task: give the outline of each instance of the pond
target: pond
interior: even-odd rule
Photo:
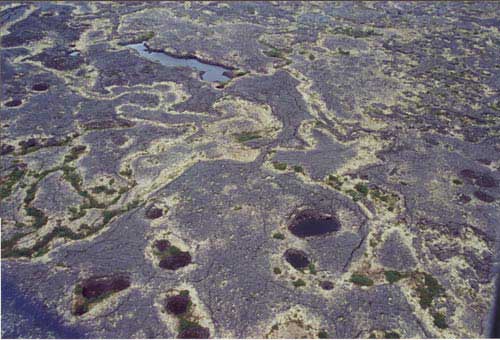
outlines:
[[[195,58],[185,57],[175,57],[163,52],[153,51],[147,47],[145,43],[139,43],[137,44],[133,44],[125,45],[128,47],[138,51],[141,56],[151,61],[158,62],[167,67],[189,67],[202,72],[201,76],[202,80],[212,82],[224,82],[231,79],[224,74],[224,72],[230,72],[230,69],[215,65],[204,63]]]

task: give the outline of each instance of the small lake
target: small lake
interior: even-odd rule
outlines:
[[[127,47],[135,49],[143,57],[154,62],[158,62],[167,67],[189,67],[202,72],[201,78],[205,81],[214,82],[224,82],[231,79],[222,73],[231,71],[231,70],[223,67],[204,63],[195,58],[181,58],[172,56],[165,53],[152,51],[143,43],[139,43],[135,44],[126,45]]]

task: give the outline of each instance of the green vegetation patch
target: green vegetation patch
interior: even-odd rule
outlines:
[[[274,163],[273,161],[273,167],[277,170],[283,171],[287,169],[287,164],[282,162],[275,161]]]
[[[237,133],[233,134],[236,139],[239,143],[244,143],[253,140],[261,138],[261,136],[259,132],[257,131],[247,131],[245,132]]]
[[[360,274],[353,274],[350,279],[350,283],[351,282],[357,285],[364,286],[372,286],[374,283],[374,281],[368,277],[364,275]]]
[[[325,339],[329,338],[329,336],[327,332],[328,331],[322,330],[320,331],[319,331],[317,336],[319,336],[317,337],[321,339]]]
[[[277,232],[273,234],[273,238],[276,239],[281,240],[285,239],[285,235],[279,232]]]
[[[434,314],[433,315],[433,322],[435,326],[441,329],[445,329],[449,327],[448,326],[446,322],[446,319],[444,314],[439,312]]]
[[[394,331],[385,331],[384,334],[384,338],[389,339],[399,339],[401,337],[400,334]]]
[[[12,191],[12,189],[17,182],[25,175],[26,171],[25,169],[21,169],[17,167],[4,179],[0,179],[0,198],[5,198],[11,195]]]
[[[301,279],[296,279],[298,280],[294,281],[293,282],[294,287],[298,288],[301,287],[306,286],[306,285],[305,281]]]
[[[384,274],[387,281],[392,284],[408,276],[407,274],[396,271],[390,270],[386,271],[384,271]]]
[[[430,274],[424,273],[424,279],[417,288],[417,292],[419,296],[419,303],[423,309],[430,307],[434,299],[444,293],[444,289],[434,277]]]
[[[355,186],[356,191],[363,195],[363,196],[367,196],[369,190],[368,186],[362,183],[357,183]]]
[[[327,178],[326,183],[331,186],[335,188],[337,190],[341,190],[342,185],[343,183],[339,176],[331,175],[330,174]]]

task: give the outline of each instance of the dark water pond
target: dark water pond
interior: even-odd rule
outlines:
[[[315,211],[304,211],[300,213],[288,227],[291,233],[298,237],[304,238],[305,237],[316,236],[320,236],[328,233],[335,232],[339,230],[341,226],[339,221],[335,217],[322,214]]]
[[[231,70],[223,67],[204,63],[194,58],[181,58],[172,56],[162,52],[151,51],[144,43],[139,43],[135,44],[126,45],[127,47],[135,49],[143,57],[154,62],[158,62],[167,67],[190,67],[202,72],[201,76],[203,80],[211,82],[224,82],[231,79],[223,74],[225,72],[230,72]]]
[[[81,332],[63,325],[60,319],[49,311],[41,304],[29,298],[17,289],[15,283],[2,272],[1,293],[2,320],[1,333],[1,338],[83,338],[84,336]]]

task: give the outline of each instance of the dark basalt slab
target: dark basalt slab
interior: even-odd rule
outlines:
[[[205,339],[209,338],[210,334],[209,329],[204,327],[198,326],[193,326],[187,328],[183,330],[178,334],[178,338],[183,339]]]
[[[176,315],[184,314],[188,309],[190,301],[190,300],[189,296],[181,295],[177,295],[169,297],[168,297],[166,301],[166,310],[170,313]]]
[[[339,222],[336,217],[329,215],[320,213],[316,211],[312,210],[306,210],[299,213],[294,219],[291,223],[288,228],[291,233],[298,237],[302,238],[314,236],[319,236],[330,233],[335,232],[339,230],[341,226]]]
[[[130,281],[128,277],[124,276],[104,276],[100,277],[89,278],[82,283],[82,296],[88,299],[95,299],[100,297],[106,294],[120,291],[125,289],[130,286]]]
[[[180,252],[178,253],[169,255],[160,261],[159,266],[164,269],[175,270],[186,266],[190,264],[191,262],[191,255],[187,252]]]
[[[159,240],[155,241],[154,245],[157,251],[158,250],[159,252],[163,252],[167,250],[171,245],[171,243],[167,240],[161,239],[163,240]]]
[[[284,254],[284,256],[285,260],[289,263],[296,269],[302,269],[306,267],[310,264],[310,260],[308,258],[307,254],[303,251],[295,249],[288,249]]]

